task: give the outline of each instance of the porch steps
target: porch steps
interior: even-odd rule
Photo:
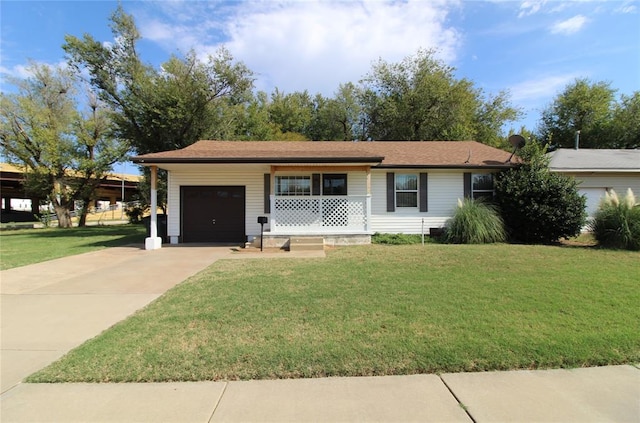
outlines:
[[[289,241],[289,251],[322,251],[324,248],[324,237],[291,237]]]

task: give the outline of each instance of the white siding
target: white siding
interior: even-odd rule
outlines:
[[[629,188],[632,190],[636,197],[640,196],[640,174],[623,174],[619,173],[615,174],[585,174],[576,173],[567,175],[575,177],[580,192],[587,196],[587,211],[591,216],[596,211],[599,204],[599,199],[603,196],[607,189],[612,189],[617,193],[619,197],[623,197]]]
[[[180,186],[245,186],[246,215],[245,220],[246,233],[250,238],[260,234],[260,226],[257,222],[257,216],[265,215],[264,210],[264,185],[263,174],[269,172],[269,166],[217,166],[214,170],[207,166],[193,166],[191,170],[174,170],[169,173],[167,199],[168,207],[168,236],[172,237],[181,236],[180,217]],[[265,230],[269,229],[267,223]]]
[[[257,217],[265,215],[270,217],[269,213],[264,213],[264,174],[270,172],[270,165],[218,165],[214,167],[210,165],[190,165],[175,168],[169,172],[167,197],[168,215],[168,237],[177,237],[181,235],[180,186],[246,186],[246,216],[245,221],[246,233],[249,239],[260,234],[260,226],[257,222]],[[347,172],[348,195],[366,195],[366,172],[361,171]],[[321,173],[321,171],[310,168],[308,172],[280,172],[275,175],[291,174],[308,175],[315,173]],[[271,230],[269,223],[264,226],[265,231]],[[326,173],[341,173],[333,170]]]
[[[464,195],[463,171],[423,169],[408,170],[404,169],[389,170],[372,172],[372,223],[371,228],[373,232],[386,233],[422,233],[422,222],[424,218],[424,229],[427,234],[430,227],[442,227],[447,219],[451,217],[457,205],[458,199],[462,199]],[[393,212],[386,212],[386,172],[403,173],[428,173],[428,212],[421,212],[417,209],[397,209]]]

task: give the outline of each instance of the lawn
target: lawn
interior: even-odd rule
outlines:
[[[326,259],[222,260],[181,284],[138,313],[76,349],[57,362],[30,377],[29,382],[119,382],[224,380],[403,374],[606,365],[640,361],[640,253],[599,250],[594,248],[505,245],[470,246],[429,244],[404,246],[369,246],[340,248],[329,251]]]
[[[79,228],[60,229],[56,228],[40,229],[28,229],[5,231],[0,231],[0,270],[8,269],[71,255],[79,254],[109,247],[144,242],[145,228],[141,225],[114,225],[112,226],[94,226]]]

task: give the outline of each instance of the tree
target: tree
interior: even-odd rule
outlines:
[[[551,148],[574,148],[577,131],[580,131],[579,138],[580,147],[591,148],[616,148],[616,143],[607,129],[610,128],[615,104],[615,91],[608,82],[591,82],[587,78],[577,79],[566,87],[543,112],[538,130],[542,139],[549,143]]]
[[[96,192],[115,162],[125,159],[129,147],[128,143],[123,142],[114,136],[112,122],[105,106],[92,91],[87,91],[87,103],[85,111],[79,113],[79,118],[74,124],[74,131],[77,142],[75,144],[75,155],[77,162],[76,174],[78,178],[74,179],[78,198],[82,203],[81,211],[78,226],[85,226],[87,215],[92,203],[96,198]],[[122,207],[124,207],[124,198],[122,198]]]
[[[622,95],[619,102],[615,105],[613,112],[613,117],[607,135],[611,137],[613,141],[611,147],[614,148],[628,148],[626,149],[640,148],[640,91],[636,91],[631,96]]]
[[[92,85],[101,97],[115,112],[113,118],[120,136],[129,141],[138,154],[181,148],[189,145],[200,139],[208,138],[214,128],[226,123],[218,108],[228,106],[223,100],[244,96],[253,86],[252,74],[242,63],[236,63],[228,50],[220,49],[215,56],[209,56],[206,62],[200,61],[192,50],[183,59],[173,56],[158,70],[143,64],[135,48],[140,36],[133,19],[119,6],[111,17],[111,26],[115,42],[109,45],[97,41],[86,33],[82,39],[70,35],[65,37],[64,50],[68,53],[69,63],[77,69],[87,71]]]
[[[474,87],[472,82],[466,79],[455,79],[454,74],[455,69],[434,58],[434,51],[420,50],[415,56],[411,56],[398,63],[388,63],[382,60],[375,64],[372,71],[361,81],[362,87],[360,98],[364,113],[365,137],[379,140],[451,140],[474,139],[484,143],[493,144],[502,138],[501,129],[504,123],[515,119],[518,115],[518,111],[509,105],[507,93],[503,92],[486,100],[483,91]]]
[[[110,18],[114,42],[109,45],[98,41],[86,33],[82,39],[72,36],[66,36],[63,48],[67,53],[70,66],[89,75],[89,82],[98,94],[100,99],[110,107],[116,134],[122,139],[127,140],[137,154],[141,154],[183,148],[201,139],[214,138],[224,138],[236,133],[238,112],[236,107],[245,101],[253,85],[253,75],[244,64],[235,62],[230,53],[223,48],[203,62],[191,50],[184,58],[172,57],[158,69],[142,63],[136,48],[140,35],[132,17],[119,5]],[[159,192],[158,200],[161,205],[165,197],[163,192]]]
[[[19,93],[10,95],[0,94],[0,143],[4,155],[12,162],[24,167],[26,172],[25,188],[35,196],[48,199],[53,206],[60,227],[66,228],[72,225],[70,213],[76,200],[84,200],[87,206],[101,180],[114,163],[122,159],[128,147],[110,136],[110,122],[106,120],[97,102],[89,102],[91,113],[87,115],[78,112],[76,97],[78,86],[74,74],[67,69],[32,64],[29,69],[32,77],[15,82]]]
[[[497,175],[495,184],[496,200],[510,236],[513,240],[528,243],[553,243],[562,238],[577,236],[586,222],[585,197],[579,194],[576,179],[549,171],[549,158],[544,154],[547,149],[534,142],[526,145],[519,153],[525,162],[520,166],[503,172]]]
[[[276,88],[271,96],[271,101],[268,107],[269,121],[277,127],[282,135],[289,134],[282,137],[291,140],[295,139],[302,140],[307,139],[306,135],[310,129],[314,109],[314,105],[310,95],[307,91],[285,94]]]
[[[339,86],[334,98],[326,98],[319,94],[314,98],[314,111],[311,126],[307,135],[310,139],[317,140],[331,140],[352,141],[357,138],[357,134],[360,126],[361,112],[361,107],[358,101],[358,90],[353,83],[347,83]]]

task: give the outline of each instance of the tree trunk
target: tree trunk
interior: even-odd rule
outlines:
[[[72,228],[72,222],[70,212],[67,207],[61,205],[56,202],[54,205],[54,210],[56,214],[58,221],[58,228]]]

